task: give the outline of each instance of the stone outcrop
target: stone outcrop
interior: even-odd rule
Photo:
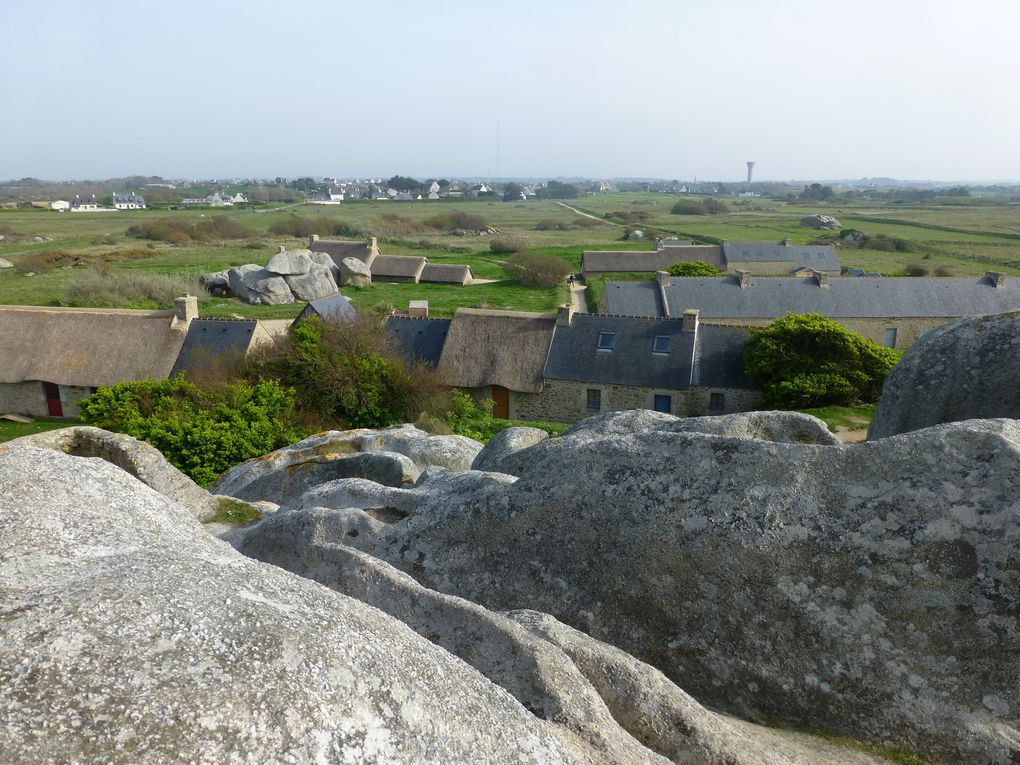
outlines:
[[[524,608],[545,612],[650,664],[703,703],[746,718],[779,720],[902,747],[945,761],[1008,763],[1020,755],[1020,687],[1016,674],[1020,652],[1020,504],[1020,423],[1006,420],[970,421],[849,447],[679,431],[667,418],[628,432],[619,416],[517,452],[542,454],[518,480],[490,473],[444,473],[412,490],[420,498],[405,517],[386,520],[350,507],[311,520],[315,543],[352,546],[395,565],[425,586],[500,611]],[[245,545],[312,510],[282,510],[249,536]]]
[[[1020,395],[1017,382],[1020,378],[1020,311],[966,319],[947,324],[925,333],[904,355],[887,378],[869,430],[868,439],[880,438],[943,423],[972,419],[1002,417],[1020,419]]]
[[[6,447],[29,446],[50,449],[74,456],[100,458],[122,469],[156,491],[186,507],[198,520],[206,520],[215,514],[219,499],[199,486],[189,477],[168,462],[159,451],[145,442],[126,435],[87,426],[75,426],[26,436],[7,443]]]
[[[241,464],[225,472],[211,489],[217,493],[252,500],[264,499],[280,504],[288,503],[316,485],[347,477],[367,478],[386,485],[397,486],[414,483],[422,471],[433,465],[460,471],[467,470],[482,447],[480,443],[461,436],[433,436],[411,425],[401,425],[379,430],[361,429],[346,431],[331,431],[311,437],[291,446]]]
[[[783,443],[795,443],[840,446],[841,442],[820,419],[805,414],[793,412],[747,412],[728,415],[682,418],[649,410],[630,410],[584,419],[573,425],[557,439],[544,440],[534,446],[508,454],[497,462],[490,463],[487,469],[519,476],[527,473],[549,455],[591,441],[601,441],[617,435],[624,436],[647,431],[681,433],[687,432],[702,433]]]
[[[360,259],[351,257],[347,257],[342,259],[338,267],[339,275],[339,284],[343,286],[365,287],[371,285],[372,280],[370,267]]]
[[[611,760],[564,726],[539,719],[480,673],[380,611],[272,566],[246,558],[206,533],[188,511],[107,462],[70,457],[51,450],[7,446],[0,451],[0,610],[0,751],[9,762],[186,762],[513,763],[607,763]]]
[[[327,254],[301,250],[288,251],[281,247],[280,251],[271,258],[264,268],[251,263],[223,272],[206,275],[203,280],[210,291],[219,294],[228,289],[231,294],[249,303],[275,304],[289,304],[296,300],[309,301],[317,300],[334,294],[338,291],[337,280],[339,273]]]
[[[307,274],[312,265],[312,253],[308,250],[297,250],[289,251],[281,247],[278,253],[273,256],[265,266],[266,270],[282,276]]]
[[[821,214],[813,214],[804,217],[800,221],[800,225],[822,230],[836,230],[842,228],[842,224],[835,217]]]
[[[510,455],[548,439],[548,433],[538,428],[528,427],[510,427],[499,432],[490,440],[476,456],[471,466],[473,470],[488,471],[500,471],[500,464]]]
[[[0,258],[0,268],[13,268],[15,265],[8,260],[4,258]]]
[[[334,279],[332,271],[329,267],[314,263],[310,263],[308,270],[301,274],[284,276],[285,281],[297,300],[310,301],[316,300],[334,295],[338,291],[338,287]]]

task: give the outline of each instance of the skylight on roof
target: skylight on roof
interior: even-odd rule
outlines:
[[[660,354],[668,354],[670,350],[670,344],[671,338],[668,336],[654,336],[652,352]]]
[[[597,350],[613,350],[615,344],[616,334],[609,332],[599,332],[596,346]]]

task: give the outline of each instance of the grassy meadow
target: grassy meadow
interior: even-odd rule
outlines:
[[[88,305],[90,292],[72,288],[82,271],[94,270],[112,282],[131,274],[175,275],[193,280],[201,274],[249,263],[264,264],[281,244],[291,248],[305,246],[305,240],[270,232],[271,225],[292,215],[344,225],[364,234],[378,236],[383,254],[422,255],[437,263],[468,263],[477,278],[492,282],[468,286],[380,283],[361,289],[345,290],[358,308],[405,307],[411,299],[429,299],[432,315],[450,315],[458,306],[547,311],[568,300],[565,286],[547,289],[527,287],[507,278],[502,266],[508,255],[492,253],[489,244],[496,239],[508,240],[528,249],[561,257],[578,270],[582,249],[652,249],[655,235],[693,236],[701,241],[792,239],[796,244],[814,241],[821,233],[798,225],[809,212],[835,215],[845,227],[894,238],[908,251],[840,248],[842,265],[877,271],[888,276],[903,275],[908,267],[919,264],[932,275],[976,276],[993,269],[1020,276],[1020,207],[971,199],[967,204],[902,204],[867,202],[789,203],[764,199],[726,200],[732,211],[715,215],[675,215],[669,211],[678,197],[653,193],[608,193],[559,203],[554,201],[503,202],[495,199],[444,201],[352,201],[333,206],[305,204],[268,210],[153,210],[73,214],[39,210],[0,210],[0,255],[16,266],[0,270],[0,304]],[[128,237],[129,226],[172,218],[198,223],[223,214],[252,232],[246,238],[169,243]],[[202,315],[291,318],[301,306],[251,306],[231,298],[202,297]],[[429,219],[459,211],[481,218],[493,233],[464,230],[451,231],[429,224]],[[133,297],[132,307],[160,307],[166,297]],[[645,241],[623,242],[623,234],[632,227],[649,231]],[[648,278],[643,275],[620,275],[624,278]]]

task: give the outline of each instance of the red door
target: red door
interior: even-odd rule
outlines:
[[[502,419],[509,419],[509,391],[506,387],[500,386],[492,386],[492,396],[493,404],[492,417]]]
[[[43,382],[43,386],[47,404],[48,415],[52,417],[62,417],[63,414],[59,390],[59,386],[53,383]]]

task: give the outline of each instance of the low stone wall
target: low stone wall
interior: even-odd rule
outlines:
[[[49,411],[42,381],[27,381],[22,383],[0,384],[0,414],[13,413],[36,417],[49,417]],[[78,403],[83,399],[91,395],[91,389],[86,387],[68,386],[58,386],[63,416],[67,418],[76,418],[79,412]]]

